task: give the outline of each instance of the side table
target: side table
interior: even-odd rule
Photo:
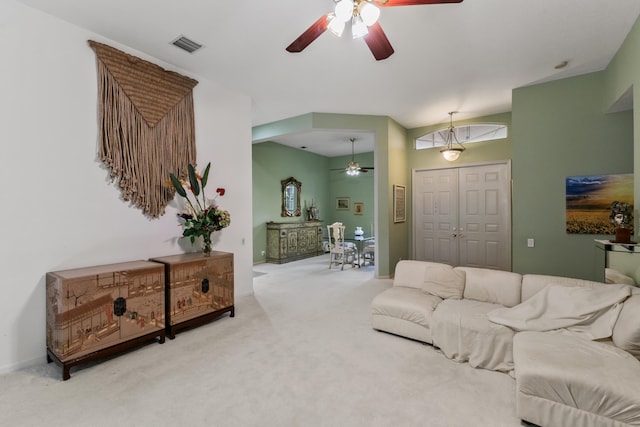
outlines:
[[[183,329],[201,325],[229,312],[231,317],[235,316],[234,301],[234,266],[232,253],[213,251],[210,256],[206,257],[200,252],[153,258],[152,261],[163,263],[165,267],[165,277],[166,287],[165,300],[166,334],[171,339],[175,339],[175,333]]]

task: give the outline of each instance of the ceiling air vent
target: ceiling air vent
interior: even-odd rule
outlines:
[[[204,46],[182,35],[177,38],[170,43],[174,45],[188,52],[188,53],[192,53]]]

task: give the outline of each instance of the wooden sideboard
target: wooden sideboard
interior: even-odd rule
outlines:
[[[145,261],[135,261],[115,264],[51,272],[46,273],[46,326],[47,362],[54,362],[62,367],[63,381],[70,378],[70,368],[92,360],[103,358],[153,339],[163,343],[165,339],[165,273],[163,264]]]
[[[322,221],[301,221],[299,222],[267,222],[267,248],[266,261],[270,263],[275,263],[280,264],[311,257],[323,254],[322,246],[323,236],[323,225]]]
[[[166,309],[166,332],[169,339],[174,339],[176,331],[206,323],[228,312],[234,318],[234,262],[233,253],[214,251],[206,258],[202,252],[189,253],[155,258],[150,260],[164,264],[166,268],[166,274],[165,279],[167,288],[165,305]]]

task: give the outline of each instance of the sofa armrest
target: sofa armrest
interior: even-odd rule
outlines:
[[[446,266],[452,268],[446,264],[425,261],[405,260],[401,260],[396,264],[393,286],[399,286],[422,289],[425,278],[425,273],[427,266]]]

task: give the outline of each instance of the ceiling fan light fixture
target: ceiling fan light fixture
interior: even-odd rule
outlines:
[[[358,5],[358,12],[365,24],[365,25],[369,27],[377,22],[380,15],[380,9],[368,1],[361,1]]]
[[[345,22],[340,20],[336,18],[335,14],[331,13],[326,17],[329,21],[328,28],[332,33],[338,37],[341,37],[345,27]]]
[[[361,38],[368,34],[367,26],[360,15],[357,15],[352,18],[352,35],[353,39]]]
[[[357,138],[348,138],[351,143],[352,152],[351,157],[351,161],[348,162],[346,168],[332,169],[338,171],[338,170],[344,172],[348,176],[353,177],[357,176],[361,173],[365,173],[375,168],[371,167],[361,167],[359,162],[355,161],[354,147],[354,143]]]
[[[338,20],[346,23],[351,20],[353,38],[362,38],[374,57],[376,61],[386,60],[395,52],[391,44],[378,20],[381,13],[379,7],[385,7],[440,4],[453,3],[460,3],[464,0],[333,0],[335,4],[333,14],[324,14],[291,43],[285,50],[292,53],[300,53],[329,28],[332,20]],[[337,23],[333,23],[331,32],[339,36],[342,32],[340,27]]]
[[[350,176],[355,176],[359,175],[360,171],[359,164],[360,163],[353,161],[349,162],[346,170],[346,174]]]
[[[334,10],[336,18],[344,22],[348,21],[352,18],[354,9],[354,0],[340,0],[336,5]]]

